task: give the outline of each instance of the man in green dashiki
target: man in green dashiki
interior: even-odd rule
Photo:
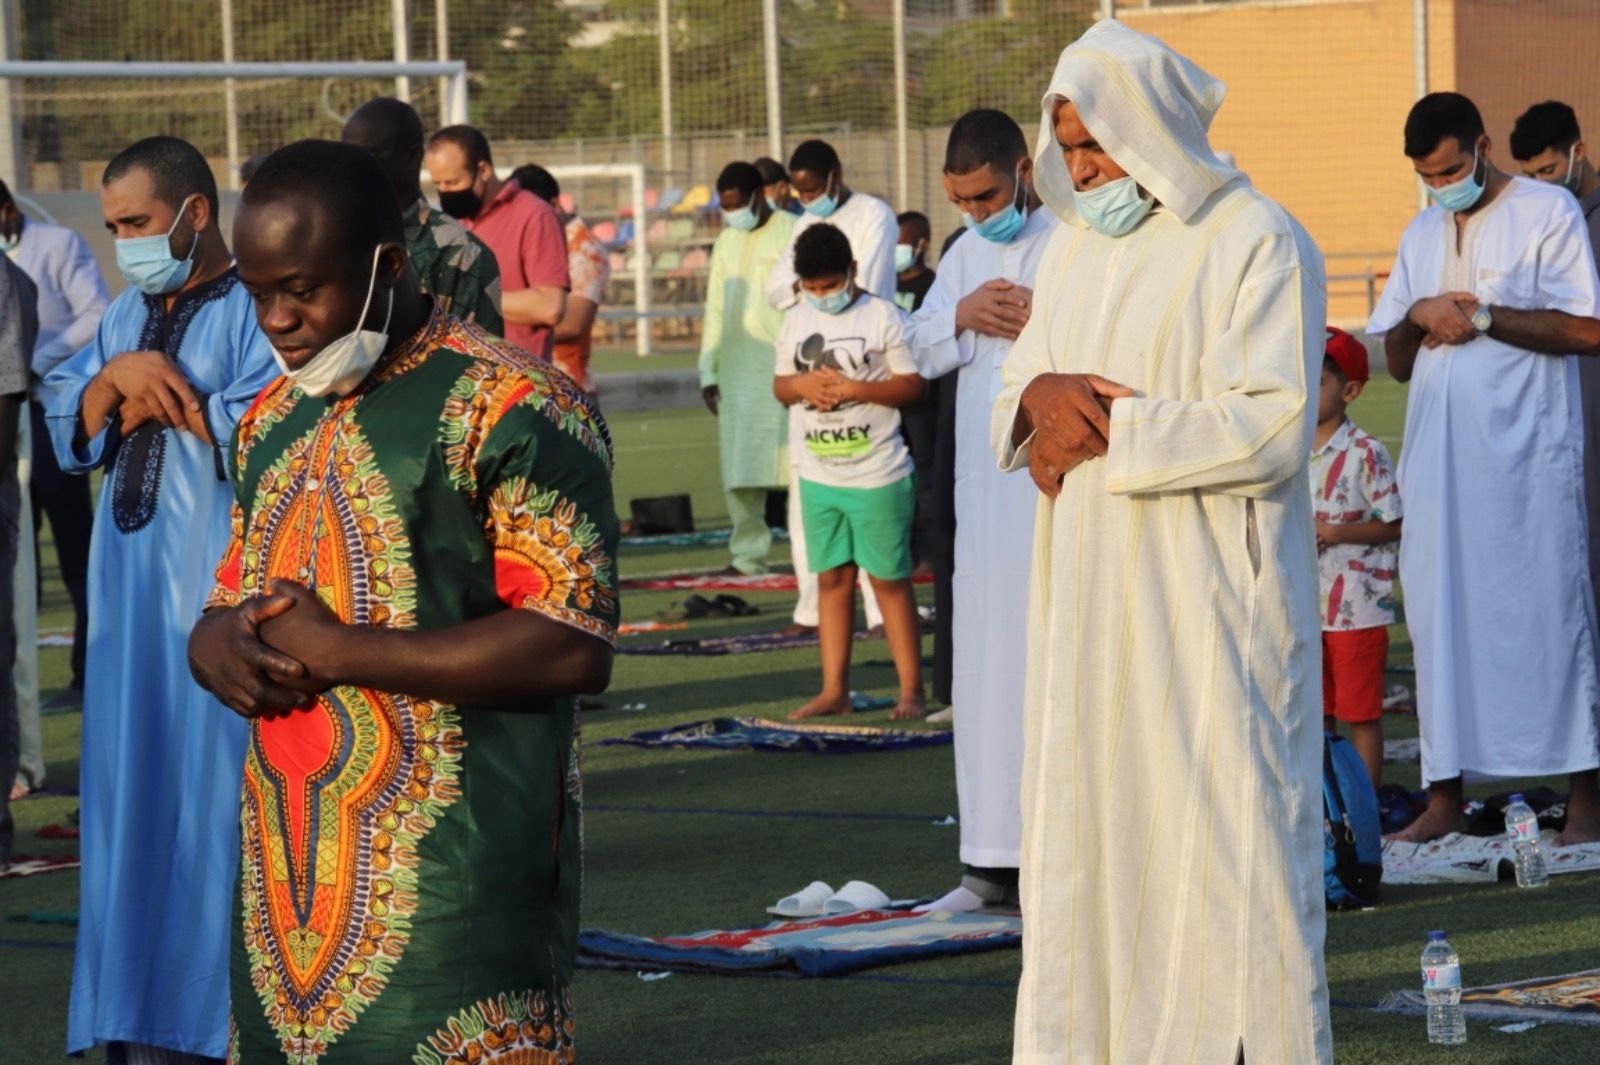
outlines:
[[[233,1062],[321,1065],[567,1064],[574,1060],[571,991],[579,896],[579,784],[574,694],[600,692],[609,682],[618,609],[609,433],[590,402],[562,373],[440,310],[407,269],[402,224],[379,164],[353,145],[303,140],[269,156],[244,194],[234,227],[240,279],[286,375],[262,392],[236,431],[234,534],[209,609],[192,634],[189,660],[198,681],[251,723],[242,794],[243,861],[232,956]]]
[[[403,215],[407,255],[423,291],[435,297],[442,309],[499,337],[505,330],[500,308],[501,288],[499,267],[491,250],[459,222],[424,200],[419,177],[424,157],[424,130],[419,116],[409,104],[394,98],[377,98],[358,107],[344,126],[341,140],[366,150],[382,164]]]

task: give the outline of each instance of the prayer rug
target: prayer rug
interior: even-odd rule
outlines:
[[[872,968],[938,957],[1020,947],[1022,917],[1014,911],[915,914],[909,908],[859,911],[841,916],[775,922],[755,928],[704,931],[682,936],[644,937],[591,929],[579,933],[578,967],[732,975],[745,974],[815,977],[838,976]]]
[[[79,839],[81,835],[79,827],[56,824],[50,824],[35,830],[36,838],[51,840]]]
[[[1403,738],[1384,741],[1383,750],[1383,762],[1393,764],[1418,764],[1420,760],[1420,738]]]
[[[648,590],[652,591],[675,590],[769,591],[798,591],[797,577],[791,573],[772,573],[754,576],[725,575],[718,573],[700,573],[657,576],[622,580],[619,586],[625,590]],[[913,583],[932,583],[932,574],[919,574],[912,577]]]
[[[1600,968],[1558,976],[1544,977],[1467,989],[1461,995],[1466,1018],[1484,1021],[1529,1021],[1592,1026],[1600,1026]],[[1420,1014],[1426,1012],[1426,1001],[1421,991],[1405,991],[1388,995],[1379,1006],[1381,1012]]]
[[[619,624],[617,632],[619,636],[636,635],[669,631],[682,631],[688,628],[687,622],[645,621]]]
[[[1383,843],[1383,884],[1424,884],[1492,882],[1514,876],[1510,842],[1503,836],[1482,837],[1453,833],[1429,843],[1417,844],[1388,840]],[[1553,846],[1554,832],[1547,830],[1541,833],[1542,850],[1551,876],[1600,870],[1600,843],[1557,848]]]
[[[731,655],[815,647],[820,643],[816,630],[795,633],[775,632],[752,633],[718,637],[671,639],[658,644],[649,644],[618,648],[619,653],[637,655],[677,655],[700,656]],[[858,631],[854,638],[859,641],[872,638],[864,631]]]
[[[0,870],[0,878],[23,877],[69,869],[78,868],[81,864],[78,855],[57,855],[42,857],[14,855],[10,864]]]
[[[625,737],[596,741],[599,746],[623,745],[656,748],[697,748],[838,754],[896,750],[948,745],[953,742],[953,732],[946,730],[908,730],[877,727],[792,723],[756,718],[721,718],[679,725],[664,729],[640,731]]]

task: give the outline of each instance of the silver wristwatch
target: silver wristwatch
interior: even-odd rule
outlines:
[[[1480,305],[1471,316],[1470,322],[1477,335],[1482,336],[1487,334],[1491,330],[1493,319],[1489,307],[1485,305]]]

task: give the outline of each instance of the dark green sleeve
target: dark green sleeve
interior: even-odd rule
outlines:
[[[536,369],[526,372],[531,387],[504,412],[486,435],[476,460],[477,498],[486,536],[493,551],[497,593],[510,607],[532,610],[614,644],[619,617],[617,564],[618,524],[612,493],[609,437],[594,406],[565,378]]]
[[[494,335],[504,336],[504,324],[499,305],[502,291],[499,268],[493,252],[480,240],[469,234],[469,240],[476,247],[478,254],[472,263],[470,271],[475,291],[470,302],[463,301],[458,315],[473,322]]]

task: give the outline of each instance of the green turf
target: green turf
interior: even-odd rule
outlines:
[[[584,924],[637,933],[680,932],[763,921],[762,906],[812,880],[867,879],[897,896],[941,891],[956,877],[957,828],[933,824],[956,805],[949,749],[832,758],[590,747],[586,754],[586,797],[591,806],[919,814],[926,821],[868,822],[591,810],[587,816]],[[1004,953],[908,965],[852,979],[801,981],[683,976],[647,983],[628,973],[581,972],[576,983],[583,1060],[591,1065],[709,1062],[766,1065],[812,1062],[912,1065],[1007,1062],[1018,954]],[[1428,1047],[1421,1019],[1376,1014],[1364,1009],[1390,990],[1413,987],[1424,934],[1430,928],[1448,928],[1472,984],[1590,969],[1600,954],[1596,880],[1559,878],[1544,892],[1520,893],[1512,886],[1389,888],[1376,912],[1329,917],[1328,971],[1339,1065],[1421,1065],[1438,1061],[1499,1065],[1600,1060],[1600,1031],[1549,1025],[1515,1036],[1470,1023],[1468,1045],[1448,1052]],[[793,651],[726,658],[621,657],[606,709],[586,717],[586,737],[596,739],[730,712],[779,713],[811,693],[816,682],[814,651]],[[618,499],[688,490],[702,528],[726,522],[718,485],[714,422],[700,410],[683,410],[616,417]],[[70,950],[0,947],[0,993],[9,1039],[0,1061],[55,1061],[62,1047]],[[76,906],[76,877],[64,873],[0,882],[0,917]],[[1359,423],[1396,447],[1404,391],[1380,378],[1352,410]],[[718,548],[627,551],[622,568],[631,575],[720,566],[726,557]],[[74,783],[79,716],[67,713],[45,719],[52,784]],[[71,845],[33,840],[34,829],[68,815],[73,799],[45,799],[19,804],[20,842],[35,854],[71,851]],[[787,613],[790,596],[750,595],[765,613],[760,618],[694,623],[698,635],[772,627]],[[892,694],[895,681],[883,643],[860,645],[855,687]],[[681,596],[677,593],[629,593],[623,601],[627,620],[650,620]],[[61,926],[4,923],[0,939],[63,943],[72,937]],[[66,626],[65,597],[52,579],[42,627]],[[45,681],[52,689],[65,681],[65,651],[42,652]],[[1415,735],[1414,721],[1390,715],[1391,735]],[[1394,658],[1409,660],[1403,626],[1396,628]],[[1389,767],[1394,779],[1415,786],[1417,770]]]

